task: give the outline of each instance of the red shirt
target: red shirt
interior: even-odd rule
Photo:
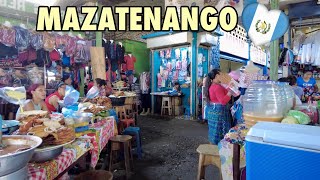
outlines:
[[[87,88],[88,92],[94,85],[94,82],[89,82],[88,85],[88,90]]]
[[[231,97],[227,95],[228,91],[222,86],[219,84],[212,84],[209,89],[209,96],[210,102],[220,104],[225,105],[230,101]]]
[[[132,54],[131,57],[128,55],[124,57],[124,61],[126,62],[126,66],[127,70],[134,70],[134,64],[136,61],[136,59]]]
[[[56,112],[57,110],[53,105],[49,103],[49,99],[54,96],[56,96],[60,99],[58,100],[63,100],[63,97],[60,96],[58,92],[59,91],[55,91],[55,92],[48,96],[45,100],[46,105],[49,113],[51,114],[52,112]]]

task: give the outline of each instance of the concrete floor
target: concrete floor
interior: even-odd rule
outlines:
[[[198,160],[199,156],[196,150],[199,145],[208,143],[207,137],[208,129],[207,125],[199,123],[195,121],[179,119],[178,118],[174,119],[157,116],[150,116],[146,117],[140,116],[138,119],[138,124],[137,126],[141,128],[142,144],[144,152],[142,160],[134,159],[134,173],[131,179],[134,180],[175,180],[179,179],[184,180],[192,180],[196,179],[197,174]],[[219,176],[217,168],[208,166],[206,170],[206,179],[218,179]],[[123,179],[124,172],[121,170],[114,172],[114,179]]]

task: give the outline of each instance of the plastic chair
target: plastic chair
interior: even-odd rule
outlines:
[[[136,153],[138,157],[138,159],[141,159],[142,157],[142,148],[141,137],[140,128],[138,127],[130,127],[126,128],[123,132],[124,135],[130,135],[135,137],[136,141],[136,147],[137,145]]]

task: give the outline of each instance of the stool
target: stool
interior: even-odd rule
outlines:
[[[126,128],[123,132],[124,135],[130,135],[135,137],[136,141],[136,145],[137,147],[136,152],[138,156],[139,159],[143,158],[142,157],[142,148],[141,137],[140,128],[138,127],[130,127]]]
[[[120,120],[122,128],[124,129],[130,126],[130,125],[135,126],[135,120],[132,118],[128,119],[126,119]]]
[[[162,104],[161,111],[161,115],[163,115],[163,112],[166,108],[168,111],[169,116],[173,115],[172,114],[172,105],[171,98],[169,97],[162,97]]]
[[[109,171],[112,172],[113,168],[112,166],[114,165],[113,162],[113,155],[114,151],[116,151],[120,150],[120,145],[123,144],[124,154],[125,165],[126,173],[126,178],[129,179],[130,177],[131,167],[131,163],[133,166],[133,159],[131,151],[131,141],[132,137],[127,135],[118,135],[110,138],[111,143],[110,160],[109,167]],[[131,159],[130,157],[131,154]]]
[[[206,166],[210,165],[214,165],[217,166],[220,172],[220,179],[222,180],[221,167],[221,163],[219,153],[218,146],[209,144],[202,144],[197,148],[197,152],[201,155],[199,155],[199,160],[198,171],[197,180],[200,180],[205,178],[205,170]]]

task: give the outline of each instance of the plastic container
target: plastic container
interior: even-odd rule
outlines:
[[[286,105],[286,99],[284,96],[283,89],[278,86],[276,82],[270,81],[258,80],[260,81],[254,81],[247,89],[245,94],[242,98],[243,108],[243,116],[247,127],[251,127],[259,121],[280,122],[283,118]]]
[[[295,95],[295,94],[292,88],[289,84],[290,83],[281,82],[277,82],[277,84],[281,87],[283,91],[282,90],[283,95],[286,99],[286,106],[285,111],[287,112],[293,108],[294,107]]]

